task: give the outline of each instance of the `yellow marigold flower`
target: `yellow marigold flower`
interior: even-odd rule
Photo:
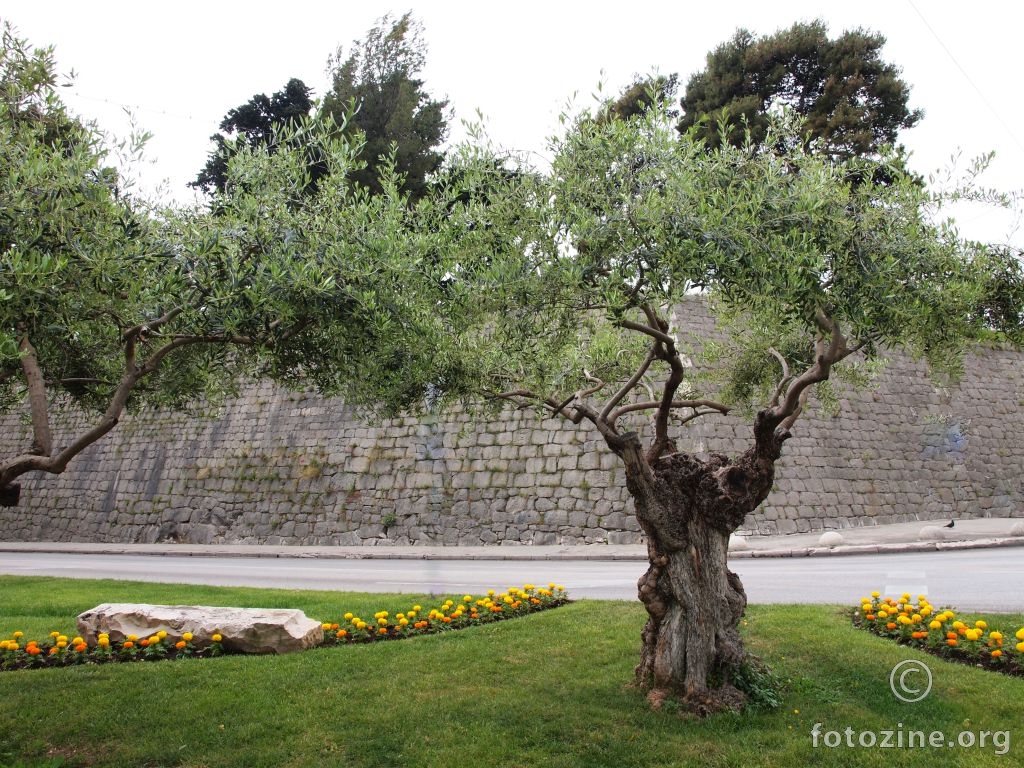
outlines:
[[[1021,653],[1024,653],[1024,642],[1021,642],[1016,645],[1016,650]]]
[[[883,619],[887,618],[889,614],[886,610],[882,609],[880,609],[877,613],[878,618]]]
[[[417,613],[421,611],[422,607],[419,605],[414,605],[413,607],[413,611]]]
[[[13,634],[14,639],[19,640],[25,635],[22,631],[15,631]]]
[[[218,633],[214,633],[211,638],[212,642],[218,643],[222,641],[222,635]]]
[[[939,620],[934,620],[929,623],[929,629],[936,630],[941,629],[942,624]]]
[[[993,631],[989,633],[989,637],[993,640],[997,642],[1002,642],[1003,638],[1003,634],[999,631]]]
[[[1020,628],[1015,634],[1016,639],[1022,641],[1024,641],[1024,628]]]
[[[897,620],[900,624],[904,625],[908,625],[912,623],[912,619],[905,615],[900,615]]]
[[[187,642],[191,642],[192,641],[194,637],[193,633],[189,632],[184,632],[181,638]]]
[[[408,619],[404,618],[399,619],[399,625],[403,627],[408,626],[409,622]]]
[[[920,623],[922,620],[922,616],[920,613],[916,613],[911,616],[911,621],[914,623]]]
[[[68,643],[66,640],[59,640],[56,644],[57,647],[62,649],[67,647]]]
[[[379,618],[377,621],[378,625],[385,627],[387,626],[389,622],[386,618]]]
[[[926,617],[932,614],[932,608],[928,605],[923,605],[919,611],[922,616]]]
[[[330,623],[322,623],[321,627],[323,631],[328,631],[332,628],[331,627]]]
[[[977,620],[975,623],[975,627],[983,630],[987,628],[987,623],[983,620]]]
[[[133,642],[133,643],[138,640],[137,636],[133,634],[129,634],[126,638],[126,640]]]
[[[348,613],[345,613],[343,618],[347,621],[351,621],[353,618],[353,614],[350,612],[346,612]]]
[[[491,589],[487,591],[487,595],[491,597],[494,597],[495,595],[495,591],[492,589]]]
[[[78,636],[74,637],[72,641],[71,641],[73,645],[77,645],[83,643],[84,641],[82,637]]]
[[[57,639],[58,642],[62,642],[66,644],[68,640],[67,636],[60,634]]]
[[[102,648],[109,648],[110,642],[108,638],[104,636],[100,636],[97,641],[97,645]]]
[[[168,634],[165,630],[161,630],[157,633],[158,639],[162,640],[166,638]]]

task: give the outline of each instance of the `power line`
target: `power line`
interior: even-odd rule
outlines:
[[[95,97],[72,91],[68,95],[78,99],[104,104],[130,111],[158,115],[180,120],[195,122],[197,119],[194,115],[178,113],[144,106],[136,104],[125,104],[111,99]]]
[[[937,33],[916,5],[913,0],[907,0],[910,6],[920,18],[922,22],[964,77],[1005,130],[1015,144],[1024,152],[1024,147],[1018,139],[1015,133],[988,99]]]

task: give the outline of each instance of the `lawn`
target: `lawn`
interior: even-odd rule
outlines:
[[[851,595],[851,607],[770,606],[750,608],[747,627],[749,647],[767,659],[785,682],[785,704],[777,710],[693,721],[671,711],[649,712],[642,694],[629,686],[644,616],[638,603],[587,600],[521,619],[405,641],[322,649],[281,657],[241,657],[19,671],[0,674],[0,765],[4,768],[96,767],[355,766],[787,766],[931,766],[938,765],[1001,766],[1024,763],[1024,681],[937,659],[852,628],[848,615],[860,595]],[[371,615],[378,610],[396,611],[429,597],[145,584],[129,582],[0,577],[0,637],[19,629],[40,639],[52,630],[74,633],[74,615],[103,601],[129,601],[299,608],[318,619],[338,621],[346,610]],[[895,749],[812,746],[811,729],[820,721],[823,731],[903,731],[943,731],[948,740],[963,731],[1011,731],[1007,754],[997,755],[991,740],[987,748]],[[924,659],[935,675],[931,695],[915,705],[898,701],[889,689],[889,671],[906,657]],[[1024,616],[987,616],[993,626],[1020,627]]]

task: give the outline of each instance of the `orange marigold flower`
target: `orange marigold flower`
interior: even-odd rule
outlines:
[[[85,652],[87,649],[87,645],[83,642],[84,643],[79,643],[74,646],[74,650],[79,653]]]
[[[997,649],[992,651],[990,655],[992,659],[993,658],[998,658],[1002,656],[1002,651]]]
[[[184,650],[187,646],[187,645],[186,641],[182,640],[181,640],[176,643],[175,644],[175,648],[179,650]]]
[[[130,640],[127,640],[123,643],[122,648],[125,649],[130,649],[134,647],[134,642]]]
[[[951,647],[956,647],[958,643],[957,639],[953,638],[946,640],[947,645]]]

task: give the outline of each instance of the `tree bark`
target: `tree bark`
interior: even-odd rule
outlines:
[[[776,434],[772,421],[760,413],[756,424],[754,446],[733,461],[717,453],[704,460],[686,453],[671,453],[649,463],[635,434],[624,435],[617,451],[625,463],[627,482],[641,527],[647,536],[650,566],[638,584],[639,596],[649,615],[642,633],[641,659],[635,671],[637,683],[648,692],[649,703],[657,709],[666,698],[676,698],[689,710],[699,714],[743,707],[747,697],[732,684],[734,673],[747,657],[739,630],[747,599],[739,577],[728,569],[728,538],[769,493],[774,477],[774,464],[788,433]]]

